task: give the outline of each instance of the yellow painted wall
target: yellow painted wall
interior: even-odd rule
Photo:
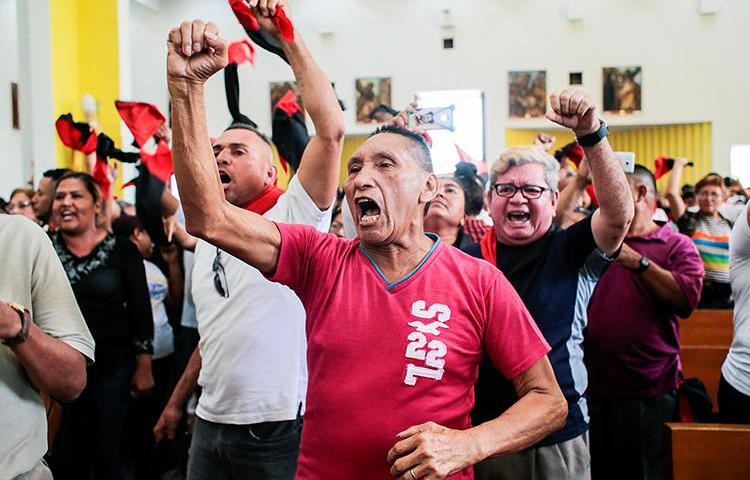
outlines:
[[[672,157],[685,156],[695,163],[694,167],[685,169],[683,176],[683,183],[694,183],[711,171],[711,123],[693,123],[672,125],[633,127],[610,127],[610,142],[615,150],[635,152],[636,162],[653,170],[655,158],[661,155]],[[530,144],[540,131],[524,129],[506,129],[506,142],[507,146]],[[553,150],[560,148],[574,139],[573,135],[554,130],[542,131],[557,138]],[[665,187],[666,176],[657,182],[660,190]]]
[[[348,176],[347,167],[349,159],[357,149],[370,135],[353,135],[351,136],[346,136],[345,139],[342,154],[340,173],[340,186],[342,186]]]
[[[121,146],[120,119],[113,102],[119,98],[119,61],[117,0],[55,0],[50,2],[52,54],[53,98],[54,116],[50,121],[51,129],[58,115],[70,112],[76,121],[86,121],[81,106],[82,95],[88,93],[94,96],[98,104],[97,120],[100,130],[112,138],[117,146]],[[56,139],[56,164],[60,167],[74,168],[78,170],[86,169],[83,157],[79,152],[75,154]],[[116,186],[116,194],[120,191],[121,174]]]

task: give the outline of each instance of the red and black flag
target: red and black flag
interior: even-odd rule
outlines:
[[[272,127],[272,139],[277,148],[282,166],[287,173],[295,173],[298,169],[305,149],[310,139],[305,120],[304,112],[298,103],[296,95],[292,90],[288,90],[277,103],[274,107]]]
[[[654,177],[658,180],[674,168],[674,159],[666,156],[660,156],[655,159],[654,164]],[[686,166],[693,166],[693,162],[689,162]]]
[[[166,122],[166,119],[156,106],[143,102],[128,102],[116,100],[115,106],[126,125],[132,133],[137,144],[138,148],[142,148],[154,135],[159,127]]]
[[[229,0],[230,7],[250,38],[259,46],[264,49],[281,57],[285,62],[289,62],[283,50],[276,39],[268,33],[260,28],[257,18],[247,3],[243,0]],[[294,27],[291,21],[287,16],[283,8],[276,8],[276,14],[272,20],[282,35],[283,40],[289,42],[294,41]]]

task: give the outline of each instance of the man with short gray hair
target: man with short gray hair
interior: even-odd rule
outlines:
[[[508,456],[490,458],[474,467],[477,479],[585,479],[590,477],[590,458],[588,446],[588,416],[584,394],[587,382],[582,349],[583,331],[586,326],[586,307],[599,278],[617,254],[633,217],[633,206],[626,178],[606,138],[607,126],[599,119],[592,98],[580,91],[570,89],[551,95],[548,119],[572,130],[585,150],[600,204],[599,211],[566,229],[557,228],[552,222],[559,194],[557,190],[558,163],[540,148],[533,145],[506,149],[492,168],[490,176],[489,207],[494,226],[479,243],[466,248],[466,252],[489,261],[501,270],[518,292],[552,349],[549,355],[557,380],[568,402],[568,415],[565,427],[527,450]],[[481,368],[476,390],[476,404],[472,417],[475,425],[496,417],[515,402],[513,389],[486,360]]]

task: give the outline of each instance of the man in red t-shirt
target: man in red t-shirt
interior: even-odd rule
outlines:
[[[527,447],[562,426],[568,408],[546,357],[549,347],[513,289],[498,270],[423,233],[423,206],[437,194],[438,180],[432,172],[430,153],[420,135],[393,126],[378,131],[358,149],[349,161],[345,193],[357,225],[358,239],[346,241],[299,226],[273,223],[254,213],[231,207],[224,199],[207,136],[203,82],[226,64],[226,45],[212,24],[194,23],[191,38],[202,45],[191,57],[182,54],[183,33],[175,28],[169,36],[168,79],[173,107],[175,168],[188,226],[195,234],[253,266],[273,280],[289,285],[303,301],[307,314],[309,391],[297,479],[379,479],[396,476],[406,480],[421,478],[473,478],[471,465],[489,456],[507,454]],[[494,421],[472,428],[469,418],[479,363],[485,354],[515,386],[520,400]]]

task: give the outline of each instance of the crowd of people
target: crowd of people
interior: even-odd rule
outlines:
[[[212,22],[184,22],[169,33],[167,67],[172,131],[161,124],[160,137],[171,142],[177,190],[165,189],[157,206],[160,232],[133,205],[109,198],[92,174],[61,169],[46,171],[35,189],[17,188],[0,207],[0,246],[6,254],[0,287],[0,477],[16,479],[157,479],[170,470],[190,479],[568,479],[663,479],[666,452],[662,440],[663,423],[679,419],[680,323],[697,308],[734,308],[734,341],[721,371],[718,421],[750,424],[750,195],[737,180],[711,173],[691,187],[681,181],[689,159],[673,158],[665,192],[658,192],[655,173],[640,164],[626,174],[607,140],[608,129],[590,95],[571,88],[550,96],[547,119],[574,134],[577,141],[551,154],[555,139],[540,134],[535,144],[507,147],[484,176],[471,163],[459,162],[453,175],[434,175],[426,132],[408,128],[407,111],[396,114],[346,159],[347,178],[338,189],[345,125],[337,95],[298,33],[285,35],[283,2],[251,0],[248,8],[259,28],[290,64],[315,131],[285,192],[278,187],[273,144],[247,117],[234,115],[230,125],[209,144],[203,84],[227,65],[227,45]]]

